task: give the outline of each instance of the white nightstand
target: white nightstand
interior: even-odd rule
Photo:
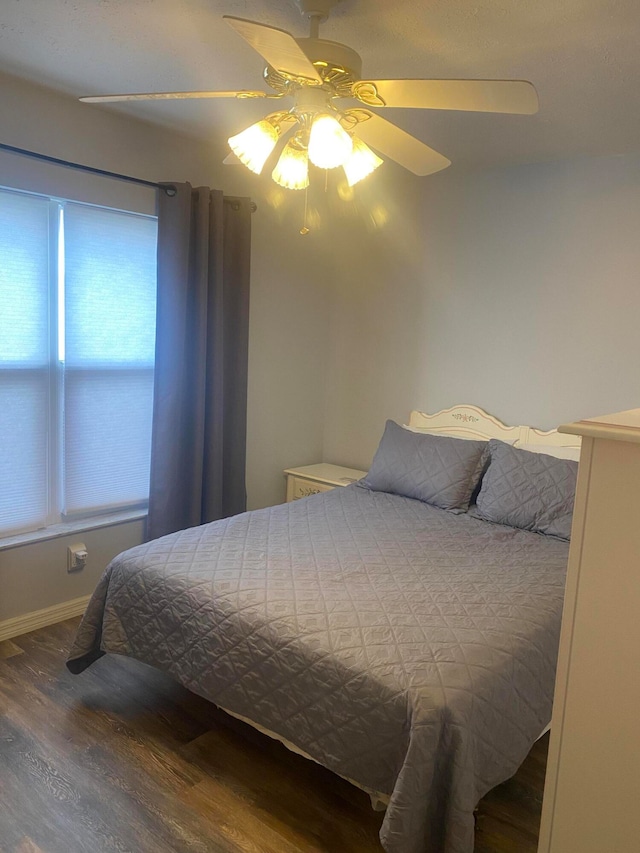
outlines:
[[[349,485],[365,476],[367,472],[326,463],[321,463],[307,466],[286,469],[284,472],[287,483],[286,501],[290,502],[310,495],[331,490],[336,487]]]

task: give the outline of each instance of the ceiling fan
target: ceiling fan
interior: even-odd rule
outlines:
[[[377,152],[395,161],[416,175],[428,175],[451,165],[447,158],[370,109],[390,107],[525,114],[535,114],[539,108],[536,90],[530,82],[519,80],[411,79],[361,79],[361,57],[347,45],[319,38],[319,24],[326,20],[332,7],[341,0],[295,0],[301,12],[310,19],[310,37],[297,39],[286,31],[241,18],[224,16],[227,24],[261,55],[267,64],[263,75],[270,92],[257,90],[144,93],[82,97],[81,101],[96,103],[143,100],[223,98],[281,100],[292,97],[293,105],[273,112],[241,133],[229,139],[232,161],[236,157],[258,175],[282,136],[290,136],[272,173],[273,180],[287,189],[303,189],[309,185],[309,162],[322,169],[343,168],[350,187],[370,174],[383,162]]]

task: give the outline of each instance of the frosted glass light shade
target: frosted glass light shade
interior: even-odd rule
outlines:
[[[244,165],[256,174],[260,174],[268,157],[272,152],[279,138],[279,129],[272,124],[268,119],[263,119],[240,133],[228,139],[231,149]]]
[[[363,141],[356,137],[353,137],[353,144],[352,153],[343,165],[349,186],[353,186],[370,174],[382,164],[383,160],[374,153]]]
[[[291,140],[285,147],[272,173],[273,180],[282,187],[295,190],[304,189],[309,185],[309,159],[307,151],[300,147],[295,140]]]
[[[352,139],[335,118],[327,114],[320,114],[314,120],[311,127],[308,148],[309,158],[314,165],[320,168],[329,169],[343,165],[350,155],[352,150]]]

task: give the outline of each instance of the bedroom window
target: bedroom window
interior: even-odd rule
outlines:
[[[9,190],[0,189],[0,536],[8,536],[79,518],[144,507],[148,497],[155,336],[157,220],[153,217]]]

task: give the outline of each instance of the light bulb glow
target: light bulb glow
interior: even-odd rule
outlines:
[[[351,187],[369,175],[383,163],[383,160],[379,157],[359,138],[353,136],[353,146],[351,155],[343,165],[349,186]]]
[[[272,177],[275,182],[286,189],[298,190],[306,188],[309,184],[309,159],[307,151],[294,138],[287,143],[272,173]]]
[[[263,119],[228,140],[231,149],[244,165],[256,174],[260,174],[268,157],[272,152],[279,138],[279,128],[267,119]]]
[[[333,116],[326,114],[319,114],[313,121],[310,132],[308,148],[309,158],[314,165],[320,168],[329,169],[343,165],[350,155],[352,150],[352,140],[350,136]]]

